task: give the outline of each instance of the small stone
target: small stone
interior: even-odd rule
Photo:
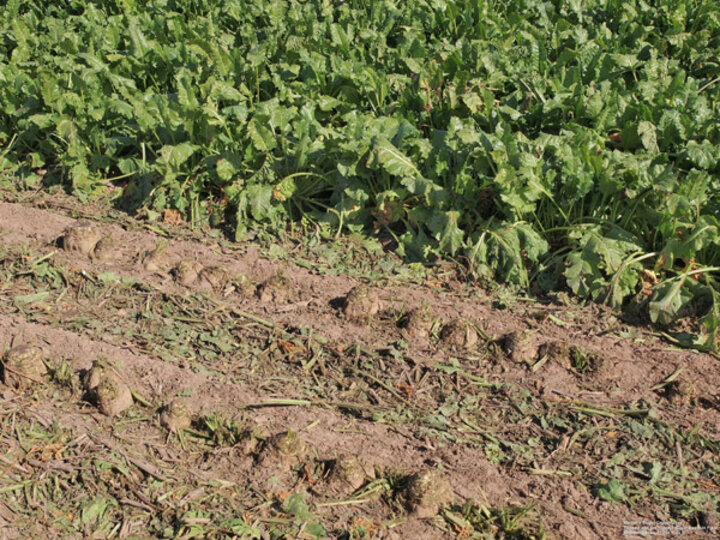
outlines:
[[[24,389],[40,382],[47,373],[47,369],[44,362],[44,353],[40,348],[33,345],[21,345],[9,350],[5,355],[3,362],[3,379],[6,385],[16,389]]]

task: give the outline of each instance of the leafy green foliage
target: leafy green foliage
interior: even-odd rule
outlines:
[[[661,275],[649,306],[653,321],[668,323],[687,311],[680,308],[700,304],[711,346],[717,333],[717,268],[720,263],[720,107],[720,7],[717,3],[662,0],[650,3],[609,0],[570,3],[517,0],[496,4],[481,0],[344,2],[155,0],[27,2],[10,0],[0,17],[0,168],[21,178],[26,186],[59,181],[83,198],[106,187],[108,180],[124,182],[123,202],[130,207],[175,208],[194,221],[210,213],[241,237],[260,224],[281,230],[289,219],[305,218],[340,231],[384,226],[397,236],[401,253],[418,260],[463,255],[479,276],[529,285],[536,275],[543,287],[569,286],[577,295],[619,307],[644,289],[640,273],[648,267]],[[698,293],[712,302],[696,302]]]

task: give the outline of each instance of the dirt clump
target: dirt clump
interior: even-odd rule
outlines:
[[[333,492],[351,493],[363,486],[366,482],[375,478],[375,473],[374,468],[366,463],[361,457],[343,454],[336,458],[333,462],[327,482],[328,488]]]
[[[96,246],[103,236],[101,228],[89,221],[81,221],[67,228],[64,232],[62,238],[62,246],[66,251],[77,252],[87,255],[91,255]]]
[[[258,462],[261,466],[266,467],[279,468],[285,470],[289,470],[301,462],[308,455],[309,449],[307,444],[295,430],[289,430],[285,432],[279,433],[267,439],[259,456]]]
[[[116,416],[134,404],[131,390],[124,381],[116,368],[103,359],[99,359],[94,362],[92,367],[86,375],[84,382],[89,396],[96,404],[101,412],[110,417]]]
[[[430,518],[435,516],[439,512],[440,508],[453,502],[454,498],[454,494],[450,482],[442,472],[436,469],[430,469],[412,476],[407,480],[407,484],[405,490],[405,500],[406,506],[411,513],[419,518]]]
[[[183,260],[174,267],[173,272],[175,279],[180,285],[187,287],[192,286],[196,281],[200,273],[203,269],[203,265],[195,261],[189,260]]]
[[[44,354],[42,349],[31,344],[27,344],[11,348],[5,355],[3,359],[3,380],[5,384],[18,390],[28,388],[34,383],[42,383],[44,375],[47,375],[47,368],[44,362]]]
[[[279,272],[257,286],[256,294],[262,304],[285,304],[292,301],[296,297],[294,285],[291,279],[281,272]]]
[[[176,399],[172,401],[161,410],[159,419],[162,426],[169,430],[170,432],[175,433],[190,427],[193,419],[193,416],[185,401],[181,399]]]
[[[400,327],[407,336],[414,339],[427,340],[430,336],[437,319],[433,312],[427,308],[416,308],[408,312],[400,321]]]
[[[117,260],[120,256],[119,247],[115,239],[112,235],[104,235],[95,245],[90,255],[90,257],[98,261],[110,261]]]
[[[370,289],[364,285],[358,285],[351,289],[345,298],[342,307],[343,313],[347,319],[355,322],[367,324],[379,311],[380,306],[376,295],[372,294]]]
[[[440,332],[440,339],[447,347],[470,348],[474,346],[478,343],[479,338],[478,334],[473,325],[462,319],[454,319],[445,325]]]
[[[502,346],[503,350],[509,359],[513,362],[519,364],[525,363],[530,364],[536,357],[538,353],[538,346],[535,339],[535,332],[531,330],[519,330],[507,334],[502,340]]]

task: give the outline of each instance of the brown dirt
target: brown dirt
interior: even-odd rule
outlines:
[[[367,290],[356,278],[325,273],[270,259],[261,247],[201,238],[186,232],[163,239],[130,219],[92,223],[93,248],[63,251],[60,238],[81,221],[69,216],[78,208],[50,209],[14,202],[0,202],[0,247],[19,254],[17,260],[46,258],[65,270],[67,296],[46,306],[18,307],[17,297],[38,292],[23,274],[1,284],[0,347],[40,342],[56,370],[63,360],[77,379],[99,358],[111,359],[136,398],[122,431],[101,413],[81,391],[68,394],[55,390],[56,382],[40,381],[39,400],[1,387],[0,416],[18,407],[42,425],[61,425],[85,451],[114,450],[134,464],[145,481],[171,478],[203,490],[223,482],[239,486],[256,483],[258,490],[280,500],[300,484],[309,492],[315,514],[329,529],[365,520],[376,525],[379,538],[452,538],[458,531],[437,515],[441,505],[458,509],[470,500],[497,509],[513,506],[534,506],[550,538],[621,538],[623,521],[667,521],[666,504],[655,506],[651,497],[632,507],[600,500],[585,480],[597,472],[599,460],[611,461],[614,452],[591,440],[578,452],[581,430],[542,426],[534,418],[560,410],[624,421],[632,415],[616,411],[651,410],[656,419],[715,442],[720,434],[720,365],[715,357],[669,346],[646,329],[627,326],[599,306],[573,307],[542,304],[520,299],[507,310],[495,309],[491,295],[455,280],[431,277],[418,284],[388,280]],[[236,342],[210,360],[181,347],[171,355],[153,345],[151,323],[139,304],[134,315],[125,307],[109,312],[113,293],[82,301],[84,283],[109,275],[139,283],[137,295],[196,299],[196,316],[231,329]],[[168,437],[187,428],[190,419],[211,413],[221,418],[248,420],[267,435],[257,446],[236,445],[187,454],[181,440]],[[352,491],[375,482],[368,468],[379,478],[400,478],[409,487],[413,504],[392,497],[393,487],[361,504],[334,505],[338,482],[349,484]],[[12,522],[20,511],[15,498],[9,507],[0,501],[0,537],[53,536],[61,529],[46,519],[21,532]],[[353,463],[354,456],[362,457],[362,472],[333,482],[332,460]],[[433,317],[409,329],[401,316],[430,306]],[[421,479],[438,476],[444,487],[433,492],[439,499],[421,494]],[[9,433],[0,438],[0,458],[21,453]],[[527,459],[520,457],[522,448],[543,447],[542,439],[556,439],[549,450]],[[166,406],[182,395],[182,420],[171,419]],[[194,279],[179,280],[171,270],[180,263],[194,270]],[[167,500],[136,495],[138,504],[153,509]],[[698,451],[677,458],[684,464],[709,458]],[[389,378],[372,380],[363,375],[370,364]],[[333,380],[333,363],[342,363],[346,379]],[[445,327],[436,336],[430,335],[435,316]],[[122,526],[125,533],[143,534],[143,526]],[[454,413],[430,418],[441,407],[453,408]],[[323,480],[311,480],[314,471],[326,466]],[[582,351],[583,365],[564,353]],[[100,322],[114,315],[116,332]],[[613,430],[597,423],[582,429]],[[353,291],[366,291],[359,300],[349,295]],[[675,381],[663,382],[680,369]],[[394,347],[402,339],[406,349]]]

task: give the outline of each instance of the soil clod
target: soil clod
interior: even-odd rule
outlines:
[[[3,360],[3,379],[6,385],[16,389],[24,389],[30,387],[32,384],[43,383],[43,377],[47,374],[47,369],[44,362],[44,353],[40,348],[29,344],[15,347],[7,352]]]

